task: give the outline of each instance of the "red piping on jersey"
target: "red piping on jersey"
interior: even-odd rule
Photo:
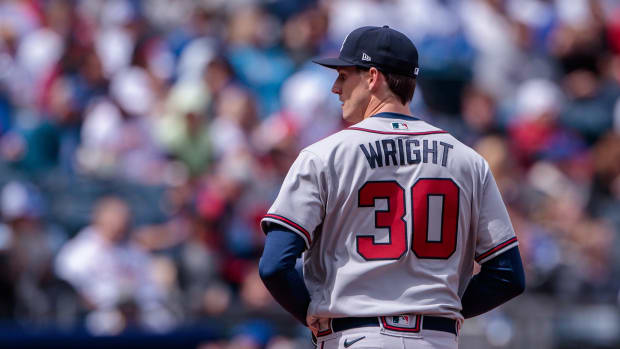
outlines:
[[[290,225],[294,227],[304,234],[309,244],[311,243],[311,238],[309,233],[302,227],[289,219],[285,218],[285,217],[273,214],[267,214],[263,217],[266,218],[270,218],[274,219],[279,220]]]
[[[396,132],[384,131],[374,130],[356,127],[350,127],[345,129],[346,130],[351,130],[367,132],[380,134],[393,135],[407,135],[414,136],[423,135],[440,134],[444,134],[449,132],[441,130],[437,131],[415,132]]]
[[[475,258],[476,262],[479,262],[490,255],[513,243],[517,241],[517,237],[514,237],[500,244],[488,251],[482,254],[479,257]]]
[[[386,316],[381,316],[380,318],[383,324],[383,327],[389,330],[403,332],[419,332],[420,330],[420,322],[422,315],[416,315],[416,324],[414,328],[402,328],[393,326],[388,324],[386,320]]]

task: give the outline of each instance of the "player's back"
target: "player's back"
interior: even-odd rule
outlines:
[[[480,156],[446,132],[436,128],[423,121],[399,114],[381,113],[312,145],[301,152],[313,159],[311,171],[316,173],[320,189],[317,195],[323,204],[319,225],[308,224],[307,241],[312,247],[305,253],[304,276],[312,301],[308,312],[310,316],[337,317],[391,315],[410,313],[440,315],[460,319],[460,298],[472,273],[474,257],[481,261],[515,245],[513,227],[498,219],[487,222],[480,214],[484,198],[492,203],[500,196],[487,194],[487,187],[491,185],[497,190],[486,163]],[[495,224],[493,232],[481,225]],[[506,217],[504,206],[496,203],[496,210],[504,210]]]

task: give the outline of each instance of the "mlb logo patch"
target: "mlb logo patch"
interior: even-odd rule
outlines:
[[[406,123],[398,122],[394,122],[391,124],[393,129],[400,130],[408,130],[408,125]]]
[[[408,315],[401,315],[399,316],[394,316],[393,318],[393,322],[396,324],[409,325],[410,321],[410,319]]]

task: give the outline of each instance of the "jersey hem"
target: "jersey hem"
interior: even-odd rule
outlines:
[[[475,259],[480,265],[495,257],[501,254],[509,249],[513,247],[518,246],[518,242],[517,237],[514,237],[502,243],[482,254]]]
[[[300,225],[285,217],[273,214],[267,214],[261,221],[261,225],[263,232],[267,232],[264,225],[267,222],[269,222],[281,225],[291,230],[303,238],[308,250],[310,248],[311,240],[310,234],[302,227]]]

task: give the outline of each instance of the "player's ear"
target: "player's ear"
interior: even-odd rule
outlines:
[[[371,67],[367,72],[366,79],[368,86],[369,90],[374,91],[378,89],[380,84],[380,81],[382,78],[380,71],[376,68],[375,67]]]

